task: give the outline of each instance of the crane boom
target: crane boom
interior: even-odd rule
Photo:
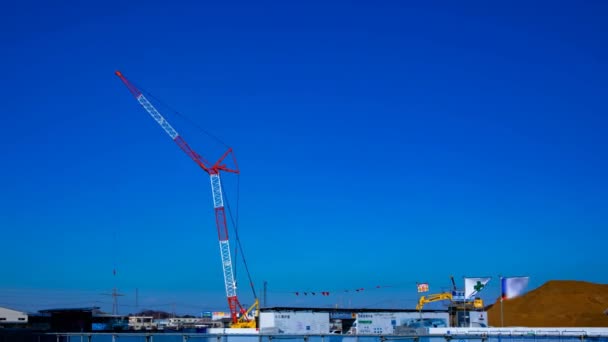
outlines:
[[[227,224],[224,205],[220,175],[220,171],[224,171],[239,174],[239,172],[231,147],[212,165],[193,150],[170,124],[135,86],[124,77],[120,71],[114,72],[122,81],[141,105],[163,129],[180,148],[210,176],[211,186],[220,251],[226,294],[231,314],[232,323],[238,323],[238,312],[247,319],[248,311],[243,308],[238,299],[236,291],[236,283],[233,270],[230,249]],[[235,167],[231,168],[227,167],[223,162],[231,153]]]

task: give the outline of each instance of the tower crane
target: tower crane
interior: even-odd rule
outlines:
[[[240,172],[232,148],[229,147],[225,153],[214,163],[212,164],[195,152],[135,85],[132,84],[120,71],[116,71],[115,75],[119,77],[131,93],[141,105],[183,151],[201,168],[210,176],[212,194],[221,258],[226,294],[233,327],[256,327],[256,322],[248,318],[248,314],[255,308],[259,308],[259,302],[254,292],[254,303],[247,311],[238,300],[231,256],[226,216],[220,176],[220,172],[225,172],[239,174]],[[232,156],[233,168],[226,166],[225,159]]]

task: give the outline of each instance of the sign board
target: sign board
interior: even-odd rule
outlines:
[[[453,301],[457,301],[464,302],[465,300],[465,292],[463,291],[455,290],[457,291],[452,291],[452,299]]]

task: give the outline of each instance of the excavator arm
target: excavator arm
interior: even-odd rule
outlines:
[[[421,311],[425,304],[438,301],[445,300],[452,300],[452,294],[447,292],[444,293],[434,294],[427,296],[421,296],[418,303],[416,307],[416,310]]]

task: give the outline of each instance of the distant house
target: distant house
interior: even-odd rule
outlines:
[[[157,324],[152,316],[129,316],[128,323],[128,328],[132,330],[156,330],[157,328]]]
[[[28,322],[28,316],[26,313],[11,309],[7,308],[0,307],[0,328],[19,326],[23,325],[24,327]]]

